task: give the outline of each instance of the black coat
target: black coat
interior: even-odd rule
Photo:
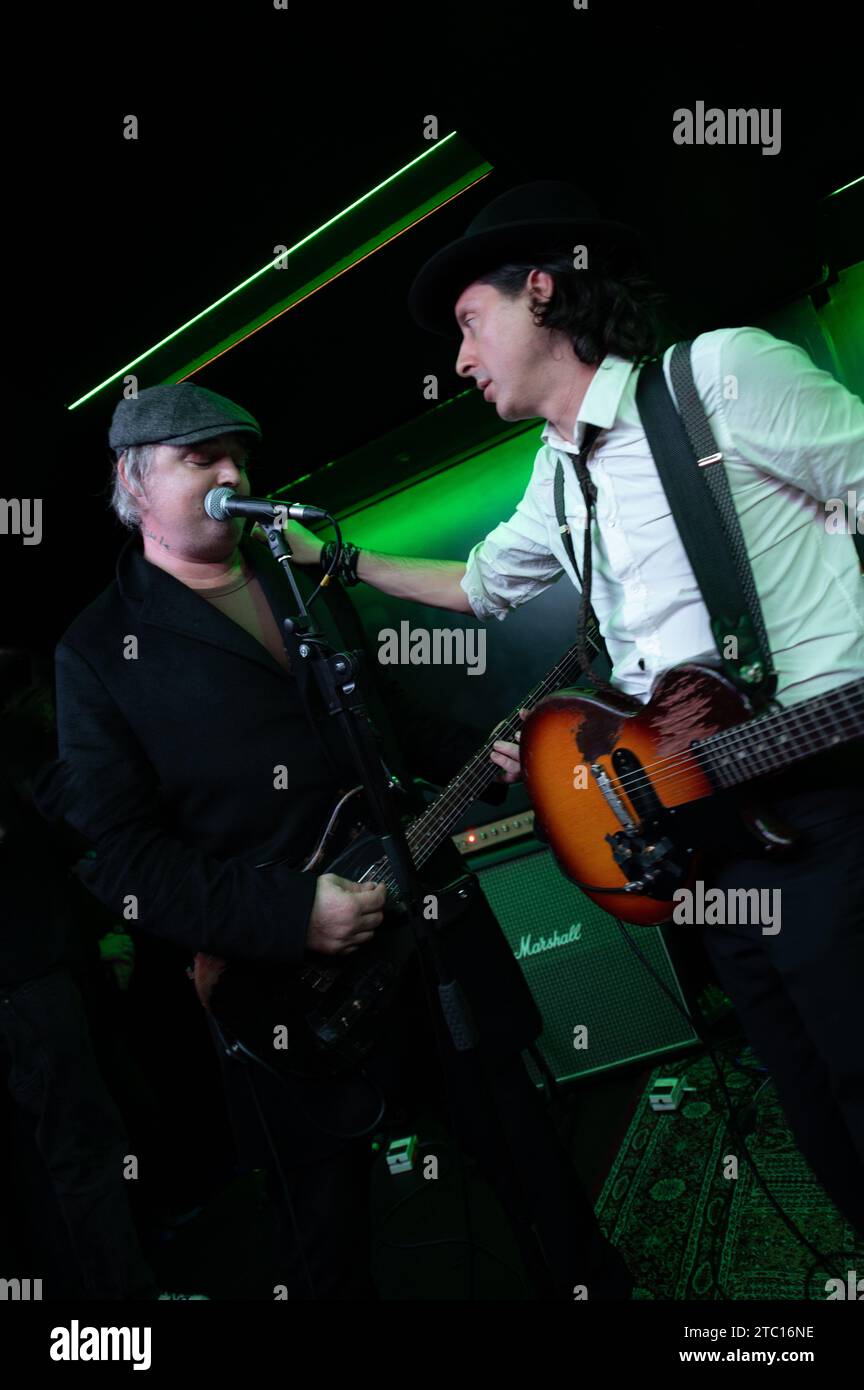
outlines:
[[[295,681],[254,638],[173,576],[145,561],[137,534],[120,553],[115,581],[73,621],[56,648],[56,694],[59,760],[38,783],[37,798],[44,814],[60,815],[93,846],[79,870],[83,883],[118,917],[134,895],[139,926],[194,952],[255,960],[300,961],[315,891],[315,877],[283,864],[257,869],[259,863],[288,856],[294,865],[314,846],[340,787],[357,783],[347,760],[340,763],[340,746],[311,725]],[[496,957],[484,1009],[518,1046],[537,1032],[538,1017],[511,952],[487,911],[480,911],[486,925],[473,946]],[[426,714],[413,740],[409,771],[439,782],[447,781],[477,749],[486,731],[453,728]],[[261,583],[277,621],[297,610],[289,585],[266,546],[245,538],[240,545]],[[357,624],[354,633],[341,632],[330,609],[316,603],[314,613],[329,639],[343,648],[357,644],[359,621],[345,594],[328,601]],[[467,975],[484,979],[492,959],[467,964]],[[287,789],[274,788],[274,768],[287,767]],[[397,724],[409,731],[405,702],[399,699]],[[314,580],[298,569],[297,578],[308,597]]]

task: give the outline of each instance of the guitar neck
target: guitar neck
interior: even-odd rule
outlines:
[[[416,866],[420,867],[442,843],[470,805],[497,776],[501,769],[489,760],[494,743],[499,740],[512,741],[522,722],[518,710],[532,707],[542,698],[560,688],[581,671],[577,650],[574,645],[562,659],[527,695],[461,771],[453,778],[425,811],[411,821],[406,830],[406,839]],[[588,645],[596,654],[600,649],[595,634],[589,630]]]
[[[858,680],[773,713],[768,713],[751,721],[722,730],[693,744],[694,751],[716,785],[723,788],[732,787],[759,776],[769,774],[818,753],[864,736],[864,680]]]

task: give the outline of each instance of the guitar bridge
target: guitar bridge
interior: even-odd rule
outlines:
[[[312,966],[305,966],[299,973],[299,978],[311,989],[320,993],[326,992],[334,984],[336,977],[336,972],[332,970],[322,969]]]
[[[355,986],[351,996],[330,1016],[307,1014],[307,1021],[322,1048],[338,1047],[350,1035],[366,1015],[375,1015],[388,1003],[399,974],[388,962],[376,962],[372,967],[366,970]],[[372,1046],[371,1039],[366,1045]]]
[[[627,827],[631,831],[636,829],[636,824],[630,815],[621,799],[614,789],[610,777],[600,764],[591,764],[591,771],[600,790],[608,804],[623,826]]]

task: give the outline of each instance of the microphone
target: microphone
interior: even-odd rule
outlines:
[[[309,505],[284,503],[264,498],[242,497],[226,485],[209,490],[204,499],[205,512],[215,521],[224,522],[234,517],[251,517],[258,521],[271,521],[281,516],[285,519],[289,518],[302,522],[308,522],[327,518],[329,514],[326,510]]]

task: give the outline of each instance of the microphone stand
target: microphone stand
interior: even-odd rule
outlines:
[[[314,721],[314,715],[307,697],[310,678],[316,682],[324,709],[341,730],[365,791],[372,824],[369,828],[379,839],[410,916],[416,938],[426,940],[438,979],[439,1000],[454,1045],[458,1051],[473,1050],[478,1040],[470,1009],[457,980],[449,979],[439,944],[432,931],[424,930],[422,913],[423,887],[414,864],[383,767],[362,694],[361,683],[366,658],[362,651],[335,652],[312,618],[296,582],[291,565],[292,556],[278,518],[259,521],[272,554],[288,578],[298,609],[298,616],[282,620],[284,644],[306,706]]]

